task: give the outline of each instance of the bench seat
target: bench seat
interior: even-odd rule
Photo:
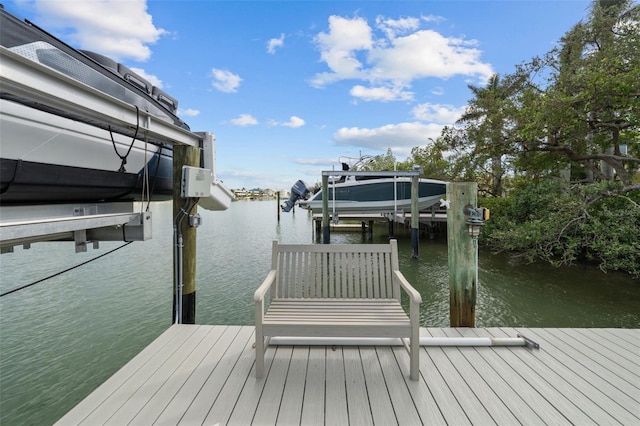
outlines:
[[[292,337],[386,337],[391,334],[396,337],[411,337],[411,324],[409,318],[400,304],[396,299],[318,299],[283,299],[273,300],[264,316],[262,324],[264,334]]]

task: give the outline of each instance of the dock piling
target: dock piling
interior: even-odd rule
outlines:
[[[180,245],[182,250],[181,256],[174,249],[174,288],[173,319],[177,319],[176,312],[180,314],[181,324],[195,324],[196,298],[196,227],[189,226],[189,220],[182,220],[177,223],[179,227],[176,231],[181,237]],[[174,145],[173,150],[173,217],[178,218],[182,215],[185,201],[181,196],[182,176],[182,169],[183,165],[200,167],[200,149],[196,147],[183,145]],[[194,214],[198,211],[196,205],[186,214]],[[181,294],[181,299],[178,306],[177,294]],[[181,269],[181,276],[175,269]],[[181,291],[177,290],[182,285]]]
[[[477,183],[448,183],[446,196],[450,203],[447,218],[448,253],[450,298],[450,327],[475,327],[475,311],[477,286],[476,277],[476,265],[475,248],[472,239],[469,234],[466,222],[467,217],[464,212],[467,205],[476,206],[477,202]]]

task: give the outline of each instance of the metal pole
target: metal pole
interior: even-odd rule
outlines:
[[[411,193],[411,230],[412,252],[412,258],[417,259],[419,255],[419,212],[418,208],[419,188],[419,176],[415,175],[417,176],[412,176]]]
[[[322,210],[323,214],[322,221],[322,233],[323,237],[322,240],[323,244],[329,244],[330,242],[329,212],[328,207],[329,206],[328,199],[329,194],[328,191],[328,176],[324,175],[322,177],[322,195],[323,193],[322,202]]]

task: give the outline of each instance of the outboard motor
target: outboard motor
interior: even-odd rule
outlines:
[[[302,180],[298,180],[291,189],[291,194],[288,200],[285,201],[281,206],[283,212],[288,212],[292,209],[296,202],[300,199],[307,199],[310,193],[310,192]]]

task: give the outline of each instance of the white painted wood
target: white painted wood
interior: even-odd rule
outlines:
[[[256,330],[256,378],[263,378],[265,373],[264,363],[265,339],[272,336],[327,337],[402,337],[410,339],[410,343],[407,347],[410,357],[410,378],[418,381],[419,371],[419,307],[422,297],[409,283],[399,270],[396,240],[392,240],[390,244],[332,245],[281,245],[274,240],[272,254],[272,265],[276,265],[276,269],[270,271],[254,295]],[[409,316],[400,305],[400,288],[408,294],[410,299]],[[267,293],[276,294],[265,311],[265,298]]]

